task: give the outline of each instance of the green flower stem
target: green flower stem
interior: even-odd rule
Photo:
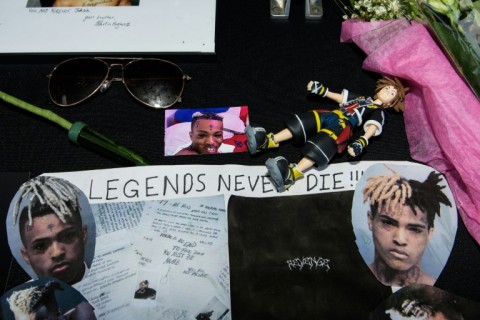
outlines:
[[[79,121],[72,123],[61,117],[49,110],[40,108],[0,91],[0,98],[6,102],[51,121],[68,130],[68,134],[69,140],[77,144],[88,147],[90,149],[124,164],[131,165],[149,165],[150,163],[142,157],[134,152],[116,143],[105,136],[92,129],[84,123]]]
[[[142,157],[134,152],[120,145],[98,132],[89,127],[88,125],[80,121],[76,121],[72,126],[68,134],[71,141],[77,144],[85,146],[99,153],[114,159],[119,162],[126,165],[150,165],[150,163]]]
[[[61,117],[49,110],[40,108],[19,99],[10,95],[0,91],[0,98],[5,101],[13,105],[44,118],[53,122],[66,129],[66,130],[70,130],[72,123]]]

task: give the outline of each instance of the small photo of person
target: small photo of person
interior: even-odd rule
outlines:
[[[457,212],[452,194],[444,177],[438,172],[427,166],[412,164],[403,165],[378,163],[373,165],[367,169],[356,186],[352,207],[352,219],[356,240],[360,253],[375,277],[383,284],[394,288],[414,284],[422,284],[433,285],[446,264],[453,245],[457,228]]]
[[[194,313],[195,315],[195,320],[207,320],[220,319],[224,319],[226,316],[230,311],[217,297],[212,297],[208,302],[198,313]]]
[[[156,290],[152,288],[149,287],[149,282],[148,280],[144,280],[139,283],[138,288],[135,292],[134,297],[134,299],[144,299],[155,300],[156,296]]]
[[[138,6],[140,1],[141,0],[27,0],[27,7],[31,8],[40,7],[86,7],[109,6]]]
[[[2,320],[37,320],[41,319],[58,320],[95,320],[94,308],[76,289],[55,278],[48,277],[40,280],[36,280],[25,283],[10,290],[1,297]]]
[[[455,295],[451,293],[432,286],[420,284],[415,284],[404,287],[397,291],[377,307],[372,314],[370,319],[375,320],[457,320],[480,319],[480,304]]]
[[[248,109],[245,105],[240,107],[229,107],[198,109],[174,109],[166,110],[165,115],[165,156],[188,155],[213,154],[239,152],[247,152],[246,139],[244,131],[249,122],[248,113]]]
[[[84,193],[67,180],[49,176],[39,176],[22,184],[11,202],[6,221],[8,241],[12,254],[23,269],[34,279],[41,279],[47,277],[54,277],[70,285],[77,283],[86,277],[94,257],[95,245],[95,224],[89,202]]]

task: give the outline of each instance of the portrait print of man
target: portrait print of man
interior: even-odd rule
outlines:
[[[404,287],[397,291],[380,304],[372,313],[370,319],[375,320],[457,320],[480,319],[480,304],[432,286],[419,284]]]
[[[244,152],[247,152],[245,128],[249,121],[248,116],[248,107],[242,106],[240,107],[227,107],[196,109],[175,109],[166,110],[165,117],[165,156],[196,155]]]
[[[40,319],[59,320],[95,320],[94,308],[90,304],[77,290],[66,284],[54,278],[43,278],[45,279],[32,281],[25,283],[12,289],[1,298],[1,313],[4,320],[36,320]]]
[[[40,176],[26,182],[22,185],[12,201],[7,219],[7,229],[10,247],[12,253],[19,263],[32,278],[54,277],[70,285],[77,283],[83,279],[87,274],[93,258],[95,242],[95,229],[92,215],[88,201],[81,191],[71,183],[63,179],[45,176]]]
[[[362,255],[376,278],[384,285],[396,287],[401,287],[412,284],[422,284],[433,285],[446,262],[453,244],[456,228],[456,213],[453,203],[453,199],[441,174],[428,167],[412,165],[407,171],[404,167],[404,172],[410,172],[411,178],[397,172],[403,168],[387,165],[379,164],[371,171],[380,170],[373,174],[369,173],[370,167],[366,172],[357,186],[354,197],[352,211],[352,219],[363,215],[369,230],[364,233],[355,230],[357,244],[362,254],[362,246],[368,244],[373,245],[373,256],[366,258],[364,251]],[[432,272],[424,268],[424,255],[433,238],[434,234],[437,233],[437,227],[448,231],[438,231],[445,236],[439,237],[447,241],[443,246],[448,250],[442,253],[432,249],[430,261],[439,271]],[[365,203],[366,207],[359,204],[361,202]],[[437,248],[441,246],[436,240]]]
[[[149,287],[149,282],[148,280],[144,280],[139,283],[139,288],[135,291],[134,298],[137,299],[144,299],[155,300],[156,296],[156,290],[152,288]]]
[[[197,112],[192,115],[191,128],[189,135],[191,141],[190,145],[182,149],[174,155],[187,155],[210,154],[219,153],[219,151],[224,139],[223,132],[223,117],[211,112],[207,113],[203,113]]]

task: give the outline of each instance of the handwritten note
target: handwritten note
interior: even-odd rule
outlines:
[[[222,307],[217,310],[227,311],[230,305],[229,290],[227,222],[226,218],[225,201],[223,195],[214,197],[179,199],[146,202],[143,211],[144,215],[138,228],[134,244],[138,260],[139,268],[150,269],[159,268],[163,270],[159,285],[161,289],[157,298],[163,301],[170,301],[169,313],[173,310],[178,314],[186,313],[191,317],[195,318],[197,311],[214,297]]]
[[[212,196],[193,198],[130,202],[104,203],[92,205],[97,231],[97,250],[88,278],[79,284],[78,290],[87,297],[96,308],[95,312],[98,319],[118,319],[120,314],[125,318],[125,314],[147,319],[170,319],[174,315],[174,319],[191,319],[204,312],[213,312],[224,319],[229,319],[230,302],[229,287],[229,268],[227,222],[224,196]],[[148,282],[148,291],[144,286]]]
[[[130,314],[132,316],[134,311],[130,308],[132,297],[128,290],[132,290],[135,286],[136,267],[135,260],[135,256],[130,238],[126,230],[122,230],[104,235],[97,238],[97,247],[94,260],[87,278],[73,286],[85,296],[94,307],[97,319],[128,319]]]
[[[21,1],[2,1],[0,5],[0,28],[3,32],[0,53],[47,53],[51,54],[72,52],[77,53],[136,53],[140,52],[151,53],[191,53],[196,54],[215,53],[215,30],[216,0],[192,0],[172,1],[144,0],[124,6],[111,5],[119,0],[83,0],[74,7],[42,7],[39,0],[25,0]],[[32,33],[24,30],[30,30],[39,35],[54,35],[55,41],[45,41],[45,36],[32,37]]]
[[[71,8],[29,8],[29,13],[33,15],[67,15],[72,16],[82,22],[91,26],[100,27],[108,27],[116,29],[130,27],[132,23],[124,18],[120,19],[116,16],[112,14],[95,14],[91,9],[83,7]]]

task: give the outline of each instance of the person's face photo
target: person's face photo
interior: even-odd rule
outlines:
[[[79,291],[67,284],[57,279],[50,277],[26,282],[9,290],[0,299],[0,318],[7,320],[96,320],[96,318],[93,307]]]
[[[352,220],[357,246],[362,257],[375,278],[385,286],[402,287],[413,284],[434,285],[447,262],[454,243],[457,227],[457,214],[454,200],[445,178],[441,174],[430,167],[412,163],[398,164],[376,163],[367,168],[356,185],[352,205]]]
[[[190,133],[190,138],[192,142],[191,146],[192,150],[193,150],[200,154],[213,154],[218,153],[219,148],[223,142],[223,121],[219,120],[211,119],[199,119],[195,121],[192,127],[192,131]]]
[[[135,293],[134,296],[135,299],[155,300],[156,296],[156,290],[152,288],[149,287],[149,283],[148,280],[144,280],[139,283],[138,288]]]
[[[32,279],[40,279],[48,277],[53,277],[71,285],[78,283],[86,277],[93,260],[95,251],[96,235],[95,222],[88,199],[82,191],[66,180],[50,176],[38,176],[22,184],[11,202],[6,221],[8,241],[11,252],[19,264]]]
[[[51,299],[51,300],[46,301],[35,310],[35,312],[30,314],[29,317],[30,320],[56,320],[61,319],[63,318],[59,311],[59,308],[55,299]]]
[[[70,284],[75,283],[81,280],[85,272],[84,259],[85,249],[85,245],[87,241],[87,226],[81,226],[62,222],[53,212],[50,214],[34,218],[30,226],[27,221],[22,227],[22,239],[24,246],[21,250],[23,258],[32,268],[39,278],[51,276]]]
[[[479,319],[480,313],[479,303],[461,297],[454,294],[432,286],[421,284],[416,284],[404,287],[396,291],[385,300],[377,306],[370,316],[370,319],[379,320],[452,320]]]
[[[166,156],[219,154],[244,152],[248,152],[245,128],[249,123],[248,106],[239,106],[237,107],[199,108],[193,109],[171,109],[165,110],[165,146],[164,155]]]
[[[148,284],[145,282],[140,282],[139,287],[140,289],[144,289],[148,287]]]
[[[375,248],[375,260],[388,268],[401,271],[407,271],[419,265],[429,240],[433,233],[433,228],[429,228],[426,213],[417,209],[416,215],[409,206],[403,206],[401,211],[394,213],[385,211],[379,212],[374,217],[370,211],[368,214],[368,226],[371,231]]]

